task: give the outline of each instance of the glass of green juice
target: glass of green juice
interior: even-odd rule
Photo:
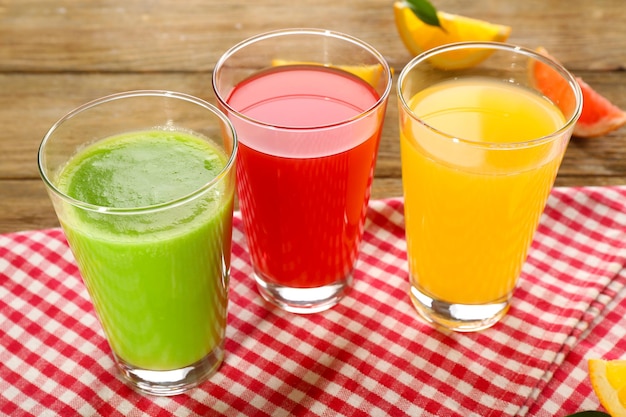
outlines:
[[[38,152],[39,170],[109,343],[124,382],[138,392],[164,396],[178,394],[198,385],[215,372],[223,361],[228,298],[237,137],[228,119],[214,106],[196,97],[170,91],[131,91],[103,97],[75,109],[55,123],[44,137]]]

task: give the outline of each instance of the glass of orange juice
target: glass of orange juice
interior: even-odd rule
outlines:
[[[498,322],[507,312],[519,276],[573,129],[582,109],[582,93],[574,77],[559,64],[531,50],[507,44],[483,42],[463,42],[432,49],[414,58],[401,72],[398,83],[400,134],[407,244],[410,278],[410,297],[419,314],[429,322],[446,329],[467,332],[488,328]],[[486,57],[480,65],[459,69],[442,69],[441,62],[458,62],[475,53]],[[436,55],[437,68],[428,62]]]

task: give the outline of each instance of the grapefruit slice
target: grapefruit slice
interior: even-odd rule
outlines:
[[[622,127],[626,124],[626,112],[613,104],[606,98],[595,91],[585,82],[581,78],[577,78],[583,94],[583,108],[582,113],[575,127],[573,134],[580,137],[595,137],[607,134]]]
[[[596,91],[580,78],[575,77],[581,88],[583,97],[583,106],[581,115],[574,128],[573,135],[585,138],[602,136],[620,128],[626,124],[626,112],[622,110]],[[536,60],[529,69],[531,79],[536,87],[541,91],[565,112],[570,112],[574,103],[567,100],[565,91],[568,87],[566,82],[550,67]],[[543,47],[539,47],[536,51],[556,61]]]

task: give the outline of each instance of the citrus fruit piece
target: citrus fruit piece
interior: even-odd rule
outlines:
[[[588,363],[589,369],[590,381],[595,393],[603,406],[612,417],[622,417],[626,416],[626,360],[613,360],[589,359]]]
[[[446,44],[465,41],[487,41],[504,42],[510,35],[511,27],[492,23],[485,21],[439,11],[436,11],[441,27],[429,25],[417,18],[407,3],[397,0],[394,4],[395,23],[401,39],[405,46],[413,55],[417,55],[432,48]],[[432,57],[429,61],[433,66],[444,69],[459,69],[472,67],[487,58],[491,52],[466,50],[452,52],[448,54]]]
[[[379,64],[374,64],[372,65],[322,65],[331,67],[341,69],[354,75],[362,79],[373,87],[377,87],[380,80],[383,74],[383,65]],[[272,59],[272,66],[295,65],[321,65],[317,63],[300,61],[294,61],[282,59]]]
[[[576,76],[576,80],[581,88],[583,97],[583,105],[582,112],[574,128],[573,135],[584,138],[601,136],[620,128],[626,124],[626,112],[622,110],[596,91],[580,78]],[[535,60],[529,68],[530,76],[534,85],[563,110],[565,110],[563,106],[573,106],[574,103],[564,103],[565,98],[564,91],[568,88],[567,83],[551,67]],[[543,47],[539,47],[536,51],[557,62]]]

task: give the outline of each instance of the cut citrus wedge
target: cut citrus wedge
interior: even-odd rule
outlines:
[[[322,65],[337,68],[341,69],[354,75],[362,79],[373,87],[377,87],[383,74],[384,69],[381,64],[374,64],[372,65]],[[294,61],[282,59],[272,59],[272,66],[295,65],[321,65],[316,63],[300,61]]]
[[[601,95],[580,78],[576,77],[577,82],[581,88],[583,97],[583,105],[582,112],[574,128],[573,135],[580,137],[595,137],[607,134],[626,125],[626,112],[613,104],[608,99]],[[534,85],[563,110],[563,106],[570,106],[574,103],[567,103],[565,91],[568,87],[566,82],[550,67],[538,61],[534,62],[529,68],[529,75]],[[543,47],[538,47],[536,51],[556,61]]]
[[[613,360],[589,359],[588,363],[589,369],[590,381],[595,393],[603,406],[612,417],[622,417],[626,416],[626,360]]]
[[[437,15],[442,27],[431,26],[418,19],[410,8],[408,4],[402,1],[395,1],[394,6],[394,13],[396,26],[403,43],[412,54],[416,55],[438,46],[455,42],[472,41],[485,41],[504,42],[510,34],[512,27],[491,23],[485,21],[438,11]],[[471,67],[481,62],[489,56],[490,52],[465,50],[465,51],[452,52],[448,54],[431,58],[429,62],[436,67],[444,69],[458,69]]]
[[[603,96],[598,93],[580,78],[576,78],[581,88],[583,97],[583,108],[582,113],[575,127],[573,134],[579,137],[595,137],[604,135],[620,128],[626,124],[626,113]]]

